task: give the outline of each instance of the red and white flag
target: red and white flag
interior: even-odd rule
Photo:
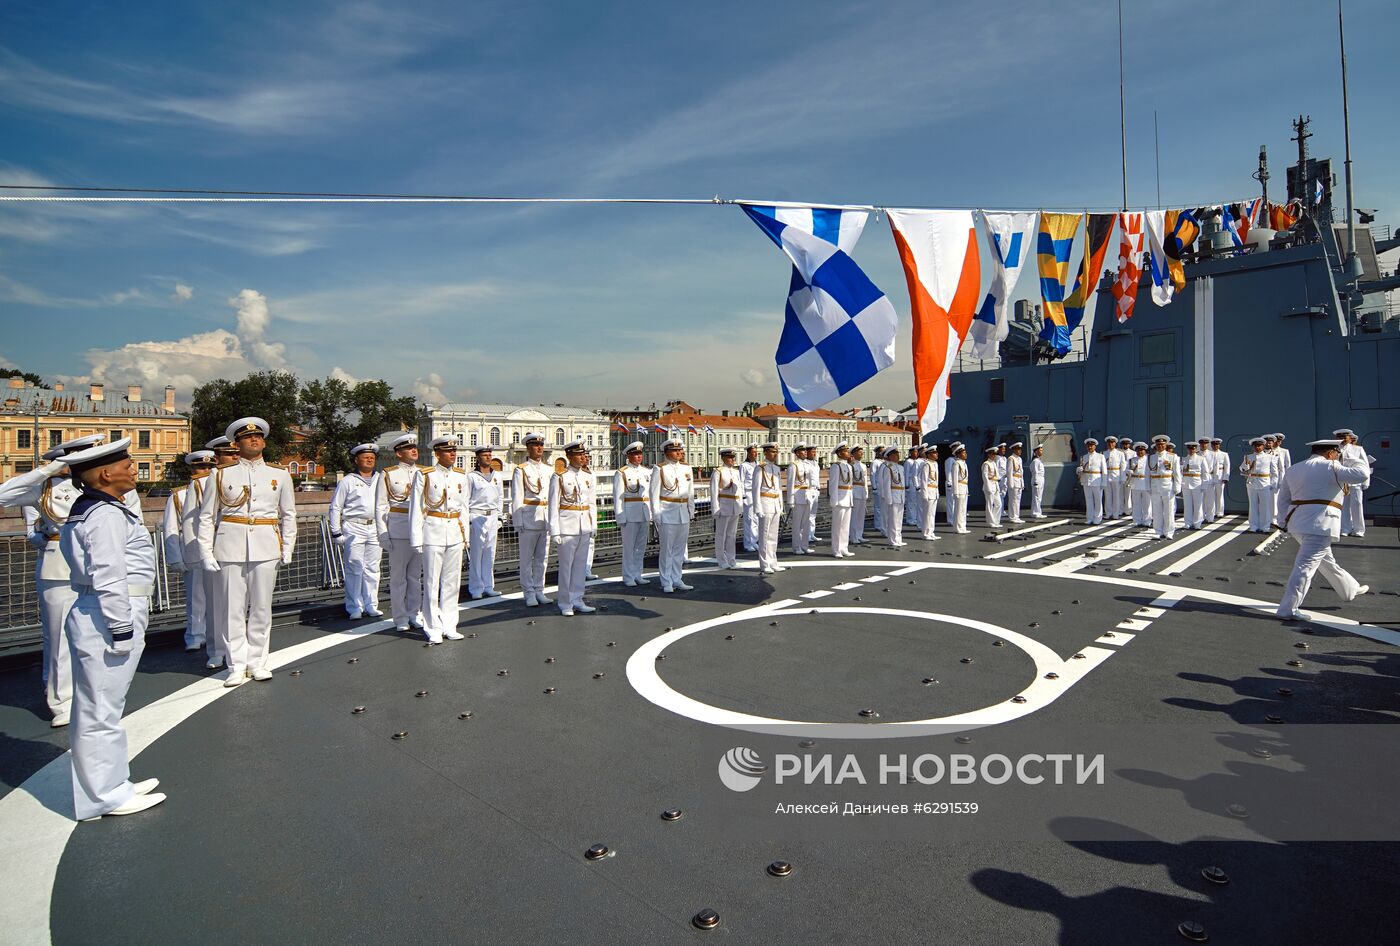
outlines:
[[[972,211],[941,210],[937,211],[888,211],[889,222],[905,273],[913,316],[912,344],[917,408],[922,435],[938,429],[946,413],[949,379],[956,355],[977,312],[980,289],[980,253]]]
[[[1112,288],[1117,308],[1117,320],[1121,323],[1131,318],[1135,304],[1141,272],[1144,232],[1143,213],[1121,213],[1119,218],[1120,248],[1117,277]]]

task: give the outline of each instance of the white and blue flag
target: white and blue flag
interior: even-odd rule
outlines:
[[[1323,179],[1319,176],[1315,181],[1315,204],[1322,204],[1325,194],[1325,188]]]
[[[994,249],[994,265],[992,279],[986,296],[969,328],[970,354],[977,359],[989,359],[997,356],[999,344],[1009,336],[1007,309],[1009,296],[1018,281],[1021,269],[1035,243],[1038,221],[1038,212],[1008,213],[983,213],[982,216],[992,240]]]
[[[897,316],[891,303],[850,257],[868,218],[867,212],[794,206],[742,204],[743,211],[790,257],[793,267],[783,329],[775,359],[788,411],[817,409],[845,394],[894,363]]]

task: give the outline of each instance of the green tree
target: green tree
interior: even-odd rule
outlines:
[[[244,416],[258,416],[267,421],[270,428],[266,458],[275,462],[285,454],[290,443],[292,429],[300,420],[298,398],[299,381],[291,372],[259,371],[239,380],[217,379],[195,388],[191,406],[192,442],[197,449],[210,439],[223,434],[228,424]]]
[[[323,380],[313,380],[303,385],[300,398],[300,414],[308,435],[304,448],[308,456],[317,458],[327,469],[353,470],[348,449],[362,442],[373,442],[385,431],[410,427],[415,422],[417,413],[414,399],[409,396],[395,397],[391,386],[383,380],[367,380],[351,385],[339,379],[329,378]]]
[[[47,389],[49,387],[40,376],[32,372],[22,371],[18,369],[4,368],[0,368],[0,379],[21,378],[34,386]]]

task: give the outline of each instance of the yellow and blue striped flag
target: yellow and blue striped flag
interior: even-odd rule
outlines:
[[[1058,353],[1065,354],[1071,349],[1070,331],[1065,311],[1066,285],[1070,269],[1069,263],[1072,246],[1082,220],[1082,214],[1074,214],[1042,212],[1037,244],[1038,269],[1042,294],[1044,321],[1039,337],[1052,345]]]

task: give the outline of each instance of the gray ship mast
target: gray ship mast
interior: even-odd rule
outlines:
[[[1342,0],[1338,0],[1339,45],[1341,68],[1345,151],[1344,165],[1346,193],[1347,245],[1347,254],[1344,271],[1347,284],[1354,282],[1362,276],[1363,268],[1356,252],[1356,241],[1353,180],[1349,125],[1349,105]]]

